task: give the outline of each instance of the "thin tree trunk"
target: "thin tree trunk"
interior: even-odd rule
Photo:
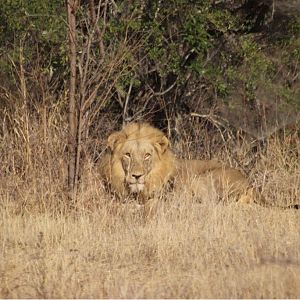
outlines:
[[[76,194],[77,179],[76,176],[76,165],[77,143],[77,126],[76,87],[76,14],[77,0],[66,0],[68,21],[68,28],[69,50],[70,73],[69,92],[69,108],[68,117],[69,125],[68,148],[69,152],[68,179],[68,185],[71,197],[74,201]]]

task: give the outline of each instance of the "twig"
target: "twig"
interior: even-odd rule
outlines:
[[[209,114],[203,114],[193,113],[195,112],[191,113],[190,114],[191,117],[196,117],[203,118],[208,120],[213,124],[215,125],[219,132],[223,141],[228,158],[231,160],[231,158],[229,151],[227,147],[225,138],[221,129],[221,127],[225,128],[227,131],[231,139],[233,137],[230,135],[230,131],[227,125],[224,124],[217,120],[215,115]],[[230,161],[231,165],[233,163]],[[225,121],[224,119],[223,121]]]
[[[127,113],[127,109],[130,96],[134,80],[132,77],[130,83],[128,90],[125,101],[124,106],[122,118],[123,118],[123,126],[125,125],[126,121]]]

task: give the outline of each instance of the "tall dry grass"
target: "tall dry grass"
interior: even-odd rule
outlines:
[[[0,197],[0,298],[9,298],[203,298],[300,298],[300,238],[300,225],[299,210],[289,210],[247,205],[217,203],[206,197],[202,203],[198,203],[197,198],[185,195],[170,195],[159,205],[155,215],[147,219],[141,211],[133,209],[131,205],[118,204],[103,191],[97,168],[92,162],[86,161],[77,204],[69,205],[64,190],[66,174],[65,157],[65,129],[63,120],[57,120],[54,114],[47,117],[47,126],[42,126],[39,118],[23,118],[23,112],[15,112],[13,130],[4,131],[0,141],[1,166]],[[300,143],[297,135],[288,135],[278,139],[270,139],[265,151],[260,153],[255,165],[250,174],[252,181],[259,186],[270,204],[285,204],[300,200],[300,168],[299,163]]]

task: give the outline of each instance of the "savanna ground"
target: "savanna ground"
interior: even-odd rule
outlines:
[[[300,298],[300,234],[300,211],[249,205],[217,203],[207,196],[202,196],[202,204],[197,199],[184,194],[177,196],[170,195],[161,202],[154,217],[148,218],[128,204],[119,204],[104,193],[95,164],[87,161],[83,173],[77,203],[69,203],[64,193],[66,170],[63,160],[65,155],[65,146],[62,142],[64,129],[54,124],[45,131],[45,127],[19,119],[15,131],[6,133],[1,137],[0,226],[0,298],[207,298]],[[270,205],[298,202],[300,195],[300,168],[299,161],[300,143],[296,133],[269,140],[263,151],[259,152],[250,174],[251,181],[260,188]],[[246,143],[240,146],[241,158]]]

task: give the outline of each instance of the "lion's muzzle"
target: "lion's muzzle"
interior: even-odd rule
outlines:
[[[127,183],[131,193],[138,193],[143,192],[145,185],[145,178],[144,174],[140,173],[133,173],[135,174],[130,174],[127,179]]]
[[[129,188],[131,193],[136,194],[143,192],[145,186],[146,185],[137,183],[135,184],[129,184]]]

